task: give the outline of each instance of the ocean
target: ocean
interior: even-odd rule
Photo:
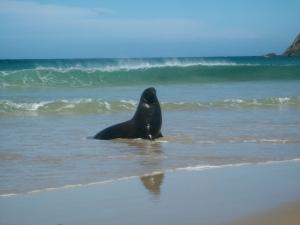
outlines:
[[[5,198],[48,191],[76,188],[84,186],[97,185],[129,179],[140,178],[147,189],[155,175],[159,183],[163,183],[163,174],[181,170],[203,170],[251,165],[290,162],[300,162],[300,58],[228,57],[213,57],[209,58],[165,58],[107,59],[0,60],[0,198]],[[151,141],[138,139],[134,140],[95,140],[91,138],[101,130],[111,125],[131,119],[134,114],[143,90],[149,87],[155,87],[162,110],[163,123],[161,131],[164,137]]]

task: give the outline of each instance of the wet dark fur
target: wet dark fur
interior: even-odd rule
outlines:
[[[162,115],[161,110],[156,94],[156,90],[152,87],[144,90],[141,96],[139,104],[135,113],[132,119],[125,122],[114,125],[103,130],[94,136],[94,139],[108,140],[117,138],[121,138],[134,139],[139,138],[153,140],[157,138],[162,137],[161,131],[162,121]]]

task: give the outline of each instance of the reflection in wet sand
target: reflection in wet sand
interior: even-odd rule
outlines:
[[[162,173],[160,174],[150,175],[141,177],[141,181],[142,181],[146,189],[148,189],[150,193],[154,195],[155,196],[160,196],[161,190],[160,188],[163,182],[164,174]]]
[[[134,153],[138,155],[145,156],[138,159],[139,163],[142,167],[142,171],[148,172],[157,170],[160,166],[161,162],[161,155],[163,152],[162,143],[163,145],[164,141],[152,141],[140,139],[133,140],[121,139],[115,139],[120,143],[125,143],[132,148],[133,147],[138,151]],[[161,192],[161,186],[163,182],[164,174],[160,173],[158,174],[154,174],[141,177],[141,180],[146,189],[148,190],[155,199],[159,199]],[[150,157],[144,157],[148,155]]]

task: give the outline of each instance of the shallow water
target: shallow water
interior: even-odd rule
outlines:
[[[1,150],[0,155],[0,197],[6,197],[41,191],[76,187],[121,179],[128,179],[154,173],[178,170],[198,170],[218,167],[239,166],[253,164],[264,164],[291,161],[300,161],[300,70],[294,70],[300,66],[300,59],[278,59],[265,62],[265,58],[236,58],[188,59],[169,60],[160,59],[149,59],[125,61],[112,60],[110,69],[98,69],[107,65],[107,61],[96,60],[97,67],[87,66],[88,60],[77,61],[82,64],[74,68],[64,61],[60,61],[59,69],[55,60],[46,69],[33,60],[23,66],[21,62],[10,62],[13,66],[2,68],[0,95]],[[103,141],[90,139],[100,130],[116,123],[131,119],[134,113],[142,91],[149,86],[155,86],[162,109],[163,115],[162,133],[164,137],[153,142],[145,140],[121,140]],[[35,75],[46,71],[49,79],[38,79],[45,83],[37,82]],[[107,84],[94,82],[100,77],[107,78]],[[147,82],[138,83],[141,77],[146,77]],[[163,79],[159,78],[163,71],[166,75]],[[60,73],[55,77],[49,78],[55,73]],[[218,73],[218,80],[213,76]]]

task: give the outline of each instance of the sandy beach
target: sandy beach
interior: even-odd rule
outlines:
[[[270,210],[250,216],[234,221],[229,222],[228,225],[253,225],[251,224],[260,225],[280,225],[284,224],[293,225],[298,225],[300,222],[300,201],[296,201],[291,203],[285,204]]]
[[[63,224],[179,224],[283,224],[281,223],[261,223],[256,221],[266,221],[263,219],[268,217],[268,221],[284,221],[284,224],[299,224],[300,184],[299,177],[300,163],[280,163],[265,165],[245,166],[197,171],[180,171],[154,175],[141,178],[114,182],[101,185],[33,194],[0,199],[1,215],[0,223],[8,225],[19,224],[47,224],[52,225]]]

